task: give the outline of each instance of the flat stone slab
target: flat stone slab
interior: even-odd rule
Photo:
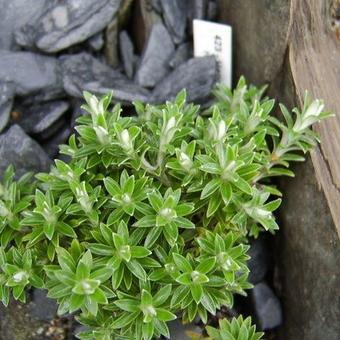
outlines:
[[[14,93],[14,87],[12,83],[0,82],[0,133],[5,128],[8,123],[10,117],[10,113],[12,108]]]
[[[104,29],[109,23],[117,12],[120,6],[121,0],[65,0],[59,3],[59,1],[40,16],[39,19],[26,25],[19,30],[16,35],[16,40],[19,45],[27,47],[36,47],[45,52],[57,52],[73,45],[84,41],[90,37]]]
[[[55,58],[41,55],[30,52],[13,52],[0,50],[0,81],[8,82],[12,82],[15,88],[15,93],[22,96],[34,94],[38,92],[44,92],[49,93],[50,98],[63,92],[60,69],[58,61]]]

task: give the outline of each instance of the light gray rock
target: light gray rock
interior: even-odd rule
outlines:
[[[30,47],[34,46],[45,52],[57,52],[85,40],[104,29],[109,23],[118,11],[121,0],[65,0],[62,2],[58,2],[41,15],[39,19],[24,26],[16,33],[16,42],[21,46]]]
[[[269,269],[271,264],[271,257],[266,239],[260,236],[258,239],[251,241],[250,248],[247,254],[251,257],[247,264],[250,271],[248,279],[251,284],[256,284],[263,280]]]
[[[253,289],[250,292],[251,299],[252,301],[256,320],[262,331],[263,330],[269,330],[277,327],[281,325],[282,321],[282,311],[280,302],[270,287],[266,283],[262,282],[255,285]]]
[[[124,68],[125,73],[129,79],[133,77],[134,67],[134,49],[133,44],[127,32],[125,31],[121,31],[119,35],[120,53]]]
[[[103,32],[101,32],[96,34],[87,40],[88,44],[92,49],[96,51],[100,51],[103,47],[104,45],[104,41]]]
[[[68,109],[70,105],[67,101],[55,101],[41,104],[37,104],[26,109],[23,115],[23,119],[19,123],[26,133],[39,135],[45,132],[61,119]]]
[[[185,5],[186,2],[181,0],[171,0],[173,1],[165,0],[159,0],[162,8],[163,17],[168,30],[172,37],[174,42],[177,44],[183,41],[185,37],[186,19],[186,11],[187,9]]]
[[[210,56],[206,57],[193,58],[182,64],[178,67],[156,86],[151,97],[152,102],[161,103],[165,101],[174,99],[177,93],[184,88],[187,90],[188,101],[194,101],[198,103],[203,103],[209,96],[216,81],[216,61],[214,57]]]
[[[188,59],[192,57],[192,47],[190,43],[184,43],[180,45],[179,45],[174,53],[171,58],[169,62],[169,64],[172,68],[176,68],[177,67]]]
[[[147,42],[145,50],[144,50],[140,64],[136,74],[136,80],[139,85],[146,87],[154,87],[169,71],[169,60],[174,52],[174,45],[170,35],[165,27],[161,24],[157,24],[152,27],[149,38]]]
[[[78,54],[61,56],[62,71],[64,90],[70,95],[74,97],[82,98],[82,92],[85,88],[87,83],[95,83],[99,86],[112,87],[117,79],[124,79],[124,77],[118,70],[114,70],[104,63],[87,53],[83,52]]]
[[[19,177],[29,171],[37,172],[38,171],[48,171],[51,161],[39,144],[28,136],[19,125],[13,125],[4,133],[0,135],[0,178],[9,165],[12,164],[16,171],[16,175]]]
[[[14,87],[12,83],[0,82],[0,133],[6,126],[9,120],[13,102],[14,92]]]
[[[14,35],[15,31],[21,28],[21,27],[29,22],[34,22],[46,10],[47,6],[54,3],[54,0],[10,0],[12,1],[4,0],[0,0],[0,49],[10,50],[17,49],[18,47],[14,39]]]
[[[46,98],[52,98],[60,95],[63,91],[59,63],[55,58],[40,55],[30,52],[20,52],[0,51],[0,81],[8,82],[12,82],[15,88],[15,93],[22,96],[34,94],[38,92],[43,93]]]

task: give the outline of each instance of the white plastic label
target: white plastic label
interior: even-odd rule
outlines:
[[[216,57],[218,73],[217,81],[231,87],[232,77],[232,30],[231,26],[196,19],[193,20],[194,52],[194,56],[197,57],[212,55]]]

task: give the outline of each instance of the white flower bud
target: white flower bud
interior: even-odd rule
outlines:
[[[318,100],[314,100],[309,106],[303,116],[305,118],[309,118],[307,117],[313,116],[318,117],[323,110],[325,105],[324,105],[322,101],[317,99]]]
[[[216,140],[221,141],[224,139],[226,132],[226,125],[224,121],[225,120],[222,120],[218,123],[217,130]]]
[[[28,275],[27,274],[25,271],[20,271],[16,273],[13,276],[13,281],[17,283],[23,282],[23,281],[27,280]]]
[[[132,144],[129,133],[127,129],[124,129],[120,134],[121,144],[122,148],[127,151],[131,150],[132,148]]]
[[[94,127],[93,127],[96,133],[98,139],[101,145],[106,145],[110,144],[110,138],[109,134],[107,130],[101,126],[96,126]]]
[[[181,151],[179,154],[179,161],[181,166],[186,170],[190,170],[192,167],[192,163],[193,163],[189,156],[185,153]]]

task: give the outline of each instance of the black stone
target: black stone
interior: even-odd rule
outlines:
[[[55,101],[42,104],[35,105],[28,108],[23,112],[23,119],[19,122],[20,126],[24,129],[26,133],[39,135],[47,131],[52,126],[62,118],[69,108],[69,103],[66,101]]]
[[[154,87],[169,71],[169,60],[174,52],[174,45],[170,35],[165,27],[160,24],[155,24],[152,28],[138,69],[136,75],[136,80],[139,85],[146,87]]]
[[[258,239],[252,241],[249,249],[248,254],[251,258],[248,262],[248,267],[250,271],[248,279],[250,283],[255,284],[263,280],[271,265],[271,260],[270,253],[266,239],[260,236]]]
[[[78,54],[61,56],[61,60],[63,79],[64,90],[71,96],[81,98],[83,97],[82,92],[88,83],[96,83],[99,87],[104,86],[108,88],[112,87],[115,82],[119,79],[125,79],[124,75],[118,71],[113,69],[103,62],[84,52]]]
[[[202,334],[202,329],[198,326],[193,323],[185,324],[182,323],[180,319],[176,319],[174,320],[169,322],[168,325],[170,333],[170,339],[183,340],[188,340],[192,338],[186,333],[188,332],[192,332],[198,334]]]
[[[60,74],[60,67],[58,61],[54,58],[40,55],[29,52],[20,52],[0,51],[0,81],[12,82],[15,88],[15,93],[19,95],[30,95],[39,92],[44,94],[45,99],[57,97],[63,92],[61,75]]]
[[[208,0],[189,0],[189,4],[188,9],[189,7],[188,16],[188,17],[190,21],[194,19],[206,19],[207,12],[208,6]]]
[[[4,50],[10,50],[17,49],[18,47],[14,39],[14,35],[15,31],[21,28],[21,27],[29,22],[35,22],[46,9],[49,4],[53,4],[55,0],[0,0],[0,48]]]
[[[13,125],[4,133],[0,135],[0,178],[9,165],[13,164],[16,170],[16,175],[20,176],[29,171],[37,172],[38,171],[48,171],[51,161],[39,144],[28,136],[19,125]]]
[[[199,103],[206,101],[210,94],[216,81],[216,61],[213,56],[193,58],[182,64],[171,73],[156,86],[152,94],[151,101],[157,103],[161,103],[165,101],[174,99],[177,93],[185,87],[187,91],[187,100]]]
[[[53,159],[57,157],[59,153],[59,146],[66,143],[68,139],[72,132],[71,128],[68,124],[64,124],[58,131],[57,133],[53,135],[53,137],[41,145],[47,154],[51,159]]]
[[[62,2],[58,2],[41,15],[39,19],[24,26],[16,33],[16,40],[19,45],[27,47],[36,47],[41,50],[47,52],[56,52],[62,50],[85,40],[104,29],[109,23],[118,11],[121,0],[81,0],[65,0]]]
[[[133,77],[134,69],[134,49],[133,44],[127,32],[125,31],[121,31],[119,35],[119,39],[120,51],[121,59],[123,63],[125,73],[129,79]]]
[[[256,320],[261,330],[269,330],[277,327],[281,325],[282,321],[282,312],[281,305],[279,300],[272,290],[264,281],[255,285],[253,289],[250,291],[250,295],[252,302]]]
[[[175,68],[190,58],[192,58],[192,47],[190,43],[184,43],[180,45],[179,45],[169,61],[169,65],[173,68]]]
[[[10,117],[10,113],[12,108],[14,92],[14,87],[12,83],[0,82],[0,133],[5,128],[8,123]]]
[[[161,8],[162,6],[163,17],[166,25],[173,39],[176,44],[180,43],[184,40],[185,36],[186,20],[186,10],[185,1],[181,0],[171,0],[173,1],[165,0],[160,0]]]
[[[35,289],[34,288],[32,301],[29,304],[29,309],[31,316],[39,320],[44,321],[50,321],[54,319],[56,317],[57,313],[57,309],[58,307],[56,301],[47,297],[47,292],[43,290],[39,289]]]

